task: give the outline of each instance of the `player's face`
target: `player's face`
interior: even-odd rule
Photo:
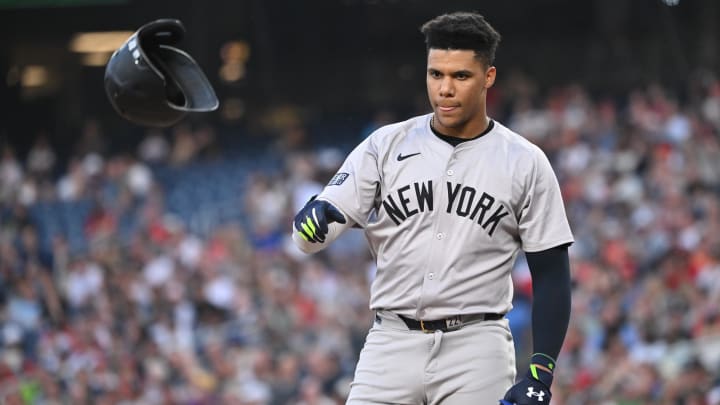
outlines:
[[[427,87],[429,99],[434,111],[434,126],[441,133],[462,138],[468,138],[473,137],[483,132],[488,124],[485,103],[487,89],[493,85],[495,78],[496,71],[494,67],[487,67],[480,60],[475,57],[475,52],[471,50],[458,50],[430,49],[428,53],[427,70]]]

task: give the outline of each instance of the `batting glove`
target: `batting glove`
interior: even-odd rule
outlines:
[[[555,360],[544,354],[534,354],[531,359],[531,363],[528,372],[524,378],[509,389],[500,403],[504,405],[544,405],[549,404],[551,397],[550,387],[553,380],[553,372],[555,368]]]
[[[323,243],[328,232],[328,224],[335,222],[342,224],[347,223],[344,215],[335,207],[327,201],[317,200],[314,195],[303,208],[294,218],[294,226],[299,235],[305,240],[312,243]]]

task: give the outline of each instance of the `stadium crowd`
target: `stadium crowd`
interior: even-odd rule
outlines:
[[[133,155],[112,153],[103,142],[101,124],[89,122],[67,167],[58,167],[59,158],[49,136],[39,136],[27,155],[19,156],[10,144],[3,145],[0,168],[0,402],[10,404],[274,404],[319,405],[342,403],[348,390],[354,365],[372,317],[366,305],[374,268],[361,232],[353,229],[322,254],[305,257],[289,241],[291,217],[308,198],[319,191],[341,161],[343,155],[330,150],[315,151],[298,142],[278,153],[284,163],[275,171],[249,170],[246,184],[238,181],[235,205],[243,220],[223,222],[200,232],[189,226],[189,218],[167,209],[167,187],[158,174],[161,169],[198,165],[220,158],[210,129],[178,126],[168,134],[150,132]],[[576,241],[570,249],[574,284],[572,319],[553,385],[553,404],[659,404],[720,405],[720,80],[701,73],[679,96],[658,85],[635,89],[622,99],[593,97],[580,85],[568,85],[540,92],[529,78],[516,77],[500,86],[490,97],[490,115],[544,148],[558,174]],[[67,204],[91,200],[92,208],[82,218],[80,245],[61,232],[49,235],[34,207],[44,203]],[[529,273],[521,255],[514,269],[516,309],[508,315],[516,340],[520,371],[529,351],[529,304],[531,297]]]

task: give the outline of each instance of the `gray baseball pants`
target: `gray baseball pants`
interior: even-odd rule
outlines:
[[[479,321],[450,332],[437,331],[429,333],[409,329],[396,314],[379,310],[374,324],[368,334],[357,365],[347,404],[352,405],[370,404],[437,405],[496,405],[513,383],[516,377],[514,346],[507,319]]]

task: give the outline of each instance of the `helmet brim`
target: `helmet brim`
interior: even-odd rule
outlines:
[[[162,45],[152,51],[151,60],[159,65],[159,69],[165,77],[169,88],[176,87],[180,90],[182,96],[168,94],[168,103],[170,107],[178,110],[192,112],[205,112],[217,110],[219,102],[212,86],[202,70],[189,54],[179,49],[166,45]]]

